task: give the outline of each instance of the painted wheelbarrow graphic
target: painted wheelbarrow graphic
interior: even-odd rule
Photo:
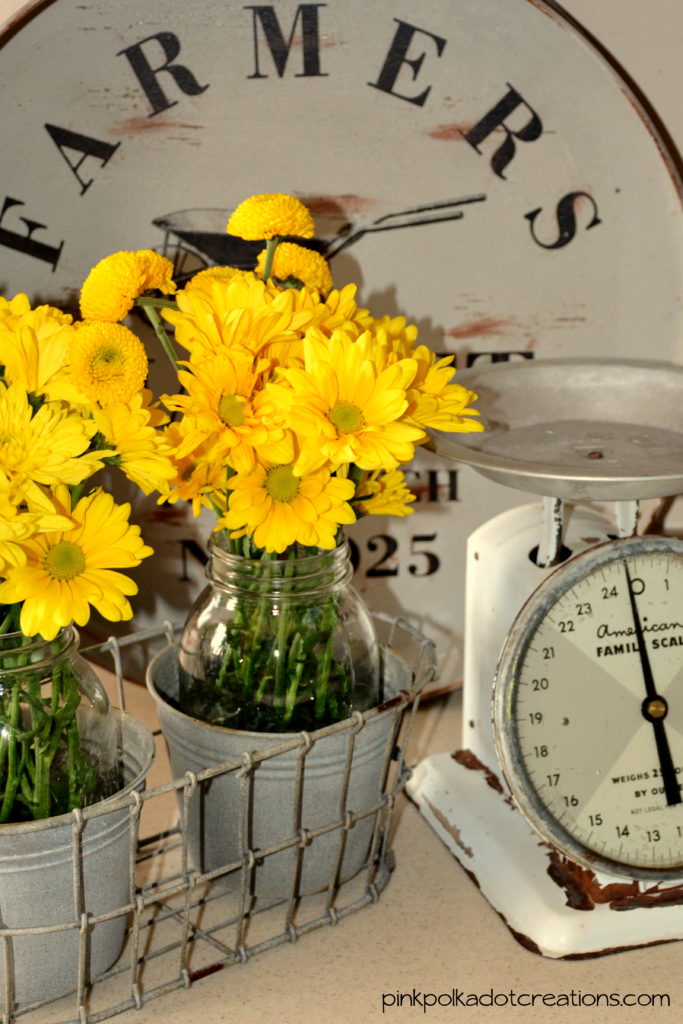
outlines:
[[[198,208],[179,211],[155,218],[152,223],[165,232],[161,253],[174,261],[176,279],[182,279],[204,267],[212,265],[227,265],[244,269],[253,269],[264,243],[247,241],[226,233],[225,226],[232,211],[218,208]],[[463,206],[484,201],[486,196],[480,193],[415,206],[398,212],[385,214],[373,220],[349,220],[345,212],[315,214],[321,234],[312,240],[296,240],[321,253],[329,260],[356,243],[367,234],[422,226],[440,222],[460,220],[464,215]]]

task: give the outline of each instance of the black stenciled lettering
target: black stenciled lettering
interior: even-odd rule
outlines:
[[[326,77],[327,73],[321,71],[320,58],[320,42],[318,9],[327,4],[300,4],[297,9],[289,38],[285,40],[274,6],[248,5],[244,9],[253,11],[254,66],[256,71],[247,77],[255,79],[269,77],[260,69],[259,58],[259,25],[260,25],[279,77],[283,76],[293,43],[298,21],[301,26],[303,69],[293,77]]]
[[[121,50],[116,54],[126,56],[153,109],[150,118],[176,105],[178,101],[169,99],[157,80],[163,71],[172,76],[177,87],[184,93],[192,96],[200,94],[208,88],[208,84],[201,86],[192,72],[185,65],[174,62],[181,49],[180,42],[177,36],[170,32],[162,31]],[[162,49],[164,61],[153,68],[143,48],[149,44],[148,49]]]
[[[417,502],[438,503],[445,501],[452,502],[459,501],[458,476],[458,469],[438,469],[421,470],[405,469],[406,480],[410,481],[409,485],[416,498]],[[426,487],[424,480],[426,475]]]
[[[538,115],[517,91],[508,83],[508,93],[476,124],[466,132],[462,133],[464,137],[477,152],[481,152],[480,145],[490,134],[502,128],[506,137],[496,149],[491,159],[491,167],[498,176],[505,179],[504,171],[515,155],[516,149],[516,141],[529,142],[537,140],[543,132],[543,125]],[[531,115],[525,123],[516,129],[511,128],[505,120],[519,108],[523,108]]]
[[[429,502],[437,502],[441,500],[441,489],[445,487],[445,500],[450,502],[459,500],[458,491],[458,471],[450,469],[446,470],[436,469],[431,469],[427,471],[428,489],[427,493]]]
[[[0,214],[0,244],[30,256],[51,264],[53,272],[56,268],[64,243],[63,239],[58,246],[49,245],[33,238],[33,233],[39,229],[46,229],[46,225],[25,217],[19,218],[26,227],[26,231],[22,233],[12,231],[2,226],[3,220],[7,211],[13,207],[26,205],[22,201],[11,197],[6,197]]]
[[[546,249],[558,249],[564,247],[575,237],[577,229],[577,221],[575,209],[581,200],[587,200],[592,209],[592,216],[586,227],[586,231],[601,223],[596,202],[590,194],[580,191],[568,193],[559,200],[556,210],[556,215],[559,234],[553,242],[544,242],[537,235],[535,229],[535,220],[542,211],[541,207],[527,213],[524,217],[529,221],[531,234],[536,243]]]
[[[395,18],[398,27],[383,66],[376,82],[368,82],[371,86],[397,97],[420,106],[424,105],[431,89],[430,85],[417,95],[409,95],[395,91],[396,81],[404,65],[410,68],[412,73],[412,81],[416,80],[426,57],[426,50],[415,56],[408,56],[408,52],[416,33],[429,37],[435,44],[437,56],[441,56],[446,45],[446,39]]]
[[[99,160],[102,167],[104,167],[117,149],[120,143],[112,144],[53,125],[45,123],[45,128],[56,145],[62,156],[81,186],[81,195],[87,191],[94,179],[84,181],[79,172],[82,164],[89,156]],[[66,151],[75,151],[82,153],[80,158],[73,162]]]
[[[410,553],[419,560],[408,565],[409,574],[416,577],[425,577],[438,572],[441,563],[438,555],[424,546],[436,542],[437,536],[435,532],[430,534],[415,535],[411,538]]]
[[[399,567],[394,558],[398,548],[398,542],[391,535],[378,534],[368,539],[367,546],[370,552],[379,552],[380,556],[377,560],[366,572],[367,578],[397,576],[399,572]]]
[[[466,358],[466,367],[470,368],[477,362],[482,359],[486,359],[492,363],[496,363],[512,361],[518,359],[524,359],[529,360],[534,358],[534,351],[522,350],[506,350],[502,351],[490,351],[468,352]]]

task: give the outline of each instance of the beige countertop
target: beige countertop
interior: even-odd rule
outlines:
[[[178,988],[112,1018],[123,1024],[173,1024],[184,1021],[294,1024],[368,1024],[382,1020],[443,1022],[503,1020],[508,1021],[617,1021],[623,1024],[647,1019],[666,1021],[679,1020],[683,1006],[683,943],[672,943],[579,961],[548,960],[521,947],[411,802],[402,795],[396,810],[395,871],[378,901],[337,922],[240,963],[212,972],[186,988]],[[423,703],[409,746],[409,762],[459,746],[462,695],[456,691]],[[73,999],[67,998],[25,1018],[33,1024],[64,1021],[73,1015]],[[150,697],[141,686],[126,685],[127,708],[149,722],[154,717]],[[169,779],[161,739],[160,752],[148,783],[153,787]],[[645,1003],[654,994],[664,995],[664,1005]],[[164,812],[174,816],[173,795]]]

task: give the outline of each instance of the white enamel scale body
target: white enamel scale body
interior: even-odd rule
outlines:
[[[457,438],[434,437],[437,452],[470,464],[490,479],[546,498],[496,515],[473,532],[468,539],[462,736],[458,747],[420,762],[409,784],[409,793],[426,818],[521,944],[550,958],[590,956],[683,937],[683,807],[678,786],[683,780],[683,541],[636,535],[638,499],[683,493],[683,369],[673,364],[548,359],[519,366],[495,366],[461,375],[459,380],[477,392],[486,431]]]

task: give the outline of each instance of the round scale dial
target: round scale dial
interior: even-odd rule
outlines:
[[[591,868],[642,878],[683,876],[683,614],[683,543],[675,539],[634,537],[601,545],[573,558],[546,579],[519,614],[503,648],[494,694],[494,733],[505,776],[522,812],[541,836],[573,860]]]

